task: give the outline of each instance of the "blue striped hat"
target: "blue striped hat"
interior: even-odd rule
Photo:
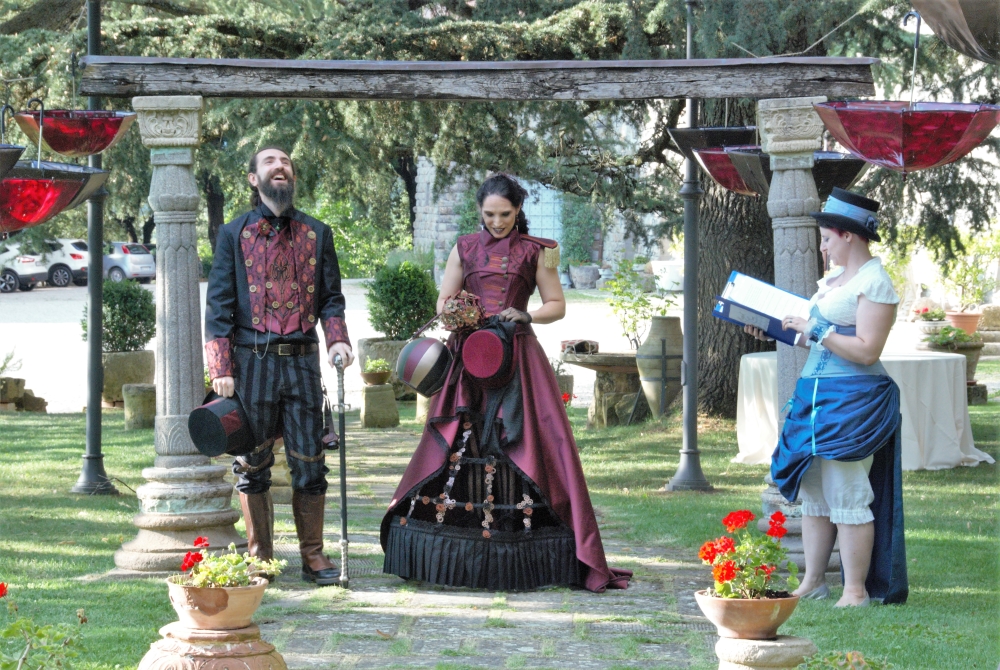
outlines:
[[[823,207],[823,211],[809,214],[818,221],[820,227],[838,229],[856,234],[876,242],[882,242],[877,232],[878,222],[876,216],[881,204],[876,201],[838,187],[834,187],[832,192]]]

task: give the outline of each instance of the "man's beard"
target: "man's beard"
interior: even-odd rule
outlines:
[[[259,189],[261,194],[276,204],[279,210],[276,214],[280,214],[290,207],[293,203],[295,187],[293,181],[287,181],[283,183],[275,183],[269,177],[259,181]]]

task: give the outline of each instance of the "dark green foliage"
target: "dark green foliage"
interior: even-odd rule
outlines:
[[[478,232],[482,227],[482,220],[480,216],[475,198],[476,188],[469,188],[463,196],[455,210],[458,220],[458,234],[459,236]]]
[[[379,267],[385,264],[387,256],[395,249],[412,247],[412,241],[404,202],[397,189],[391,202],[387,206],[366,208],[360,203],[353,207],[347,199],[334,201],[324,197],[317,204],[315,216],[331,227],[334,233],[334,242],[342,278],[359,278],[372,277]]]
[[[406,340],[436,314],[437,288],[429,273],[410,261],[404,261],[396,265],[387,264],[378,271],[372,281],[367,283],[367,300],[370,324],[390,340]]]
[[[598,207],[582,198],[567,194],[563,199],[562,220],[563,228],[561,244],[561,261],[565,266],[572,265],[588,264],[592,262],[592,250],[596,234],[601,230],[602,217]]]
[[[105,281],[103,285],[102,301],[103,305],[103,335],[102,348],[105,353],[118,352],[141,351],[155,335],[156,325],[156,311],[152,293],[133,281],[127,280],[119,282]],[[83,340],[87,340],[87,310],[85,306],[81,325],[83,329]]]

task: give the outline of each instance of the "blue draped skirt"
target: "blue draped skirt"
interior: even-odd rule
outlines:
[[[871,508],[874,517],[875,542],[866,588],[872,599],[886,603],[905,603],[908,593],[903,518],[899,388],[890,377],[882,374],[839,377],[799,378],[790,411],[772,459],[771,475],[783,496],[790,501],[797,499],[801,478],[815,458],[842,461],[858,461],[873,455],[869,478],[875,498]]]

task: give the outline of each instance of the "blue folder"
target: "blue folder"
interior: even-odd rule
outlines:
[[[789,345],[794,345],[797,331],[791,330],[783,330],[782,325],[782,317],[774,317],[758,311],[736,302],[716,295],[713,316],[740,326],[749,325],[759,328],[768,336]],[[733,271],[730,276],[728,283],[732,283],[740,273]]]

